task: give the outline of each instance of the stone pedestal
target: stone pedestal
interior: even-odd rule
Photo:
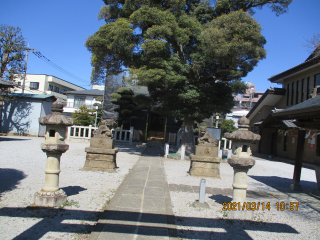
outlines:
[[[84,171],[101,171],[114,172],[116,167],[117,167],[116,162],[116,155],[118,151],[118,148],[111,149],[97,148],[96,148],[89,147],[85,148],[85,152],[87,152],[85,165],[82,169]]]
[[[54,207],[62,205],[67,199],[67,195],[66,194],[63,190],[59,189],[58,191],[45,191],[41,190],[36,193],[35,196],[35,205],[37,206]]]
[[[116,122],[112,119],[107,119],[103,121],[106,125],[100,125],[98,129],[94,133],[94,137],[91,138],[90,143],[90,147],[85,148],[86,156],[86,161],[84,167],[81,169],[84,171],[101,171],[114,172],[116,167],[117,167],[116,162],[116,155],[118,151],[118,148],[114,148],[115,141],[112,137],[111,129],[116,127]]]
[[[220,174],[220,165],[221,159],[218,155],[218,147],[214,146],[210,146],[198,145],[196,148],[195,155],[191,154],[190,156],[191,160],[190,169],[189,171],[190,175],[200,177],[209,177],[221,179]]]
[[[233,202],[240,202],[241,205],[246,199],[246,191],[248,187],[247,182],[247,174],[248,170],[254,166],[255,162],[256,161],[250,158],[243,158],[231,157],[231,158],[227,160],[231,167],[233,167],[234,171],[233,192]]]

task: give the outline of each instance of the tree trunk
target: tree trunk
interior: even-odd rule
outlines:
[[[190,154],[194,154],[194,133],[193,131],[194,119],[188,117],[184,117],[183,123],[181,127],[181,145],[185,145],[186,155],[189,156]]]

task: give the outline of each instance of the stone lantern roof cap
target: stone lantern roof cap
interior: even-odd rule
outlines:
[[[68,118],[62,114],[63,110],[63,103],[62,103],[58,100],[57,100],[53,103],[52,104],[52,113],[44,117],[40,117],[39,119],[39,123],[42,125],[59,125],[70,126],[74,124],[75,119],[71,118]]]
[[[225,134],[225,138],[229,140],[244,141],[259,141],[261,138],[261,136],[252,132],[248,130],[249,128],[250,120],[243,116],[238,121],[238,125],[239,129],[231,133],[227,133]]]

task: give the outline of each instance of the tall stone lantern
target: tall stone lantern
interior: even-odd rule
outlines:
[[[39,123],[46,126],[45,142],[41,144],[41,148],[43,152],[46,152],[47,158],[47,162],[45,172],[45,186],[39,191],[35,195],[35,206],[52,207],[59,206],[65,201],[67,197],[64,191],[59,188],[60,159],[61,155],[69,149],[69,145],[65,144],[65,140],[66,130],[67,126],[73,125],[75,119],[67,118],[62,114],[63,110],[63,104],[57,100],[52,104],[52,113],[44,117],[39,117]]]
[[[226,133],[225,138],[232,141],[232,149],[233,155],[227,161],[234,170],[233,191],[233,198],[232,202],[235,202],[236,204],[240,204],[242,210],[243,203],[246,201],[246,191],[248,187],[247,182],[247,171],[255,165],[255,160],[251,158],[252,153],[251,150],[251,146],[252,142],[260,140],[260,135],[252,133],[249,129],[250,120],[243,116],[238,121],[238,125],[239,129],[231,133]],[[244,219],[253,219],[253,211],[231,211],[231,217],[235,218]]]

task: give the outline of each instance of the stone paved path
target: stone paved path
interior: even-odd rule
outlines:
[[[101,216],[96,227],[89,237],[90,240],[97,239],[106,239],[110,240],[115,239],[169,239],[178,235],[174,223],[174,217],[172,212],[170,196],[162,159],[160,156],[163,155],[158,144],[148,144],[148,147],[135,166],[126,177],[107,207],[106,211]]]

